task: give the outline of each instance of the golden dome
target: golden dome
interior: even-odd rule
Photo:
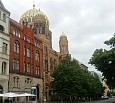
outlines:
[[[20,21],[21,22],[28,22],[29,23],[34,22],[38,20],[46,21],[47,20],[48,22],[48,18],[42,11],[41,12],[39,8],[39,10],[35,8],[35,5],[33,5],[33,8],[27,11],[21,16]]]

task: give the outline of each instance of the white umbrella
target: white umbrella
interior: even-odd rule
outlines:
[[[19,94],[19,96],[35,96],[37,95],[26,93],[22,93],[24,94]]]
[[[0,97],[3,97],[4,95],[5,94],[0,94]]]
[[[18,97],[20,95],[12,92],[9,92],[7,93],[2,94],[5,96],[3,97]]]

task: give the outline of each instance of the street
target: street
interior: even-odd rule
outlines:
[[[111,99],[100,100],[88,102],[82,102],[85,103],[113,103],[115,100],[115,98],[109,98]]]

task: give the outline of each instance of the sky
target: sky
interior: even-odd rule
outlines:
[[[34,0],[35,2],[36,8],[39,9],[46,14],[48,18],[50,23],[50,30],[52,31],[53,49],[57,51],[59,51],[59,43],[58,45],[60,34],[61,36],[62,31],[64,32],[68,39],[69,49],[69,51],[72,56],[73,57],[81,62],[87,66],[88,66],[90,71],[94,70],[95,71],[94,67],[89,64],[88,63],[94,51],[97,49],[103,48],[104,49],[108,49],[109,47],[104,44],[104,41],[110,39],[115,31],[115,0]],[[19,21],[20,18],[23,13],[30,9],[32,9],[33,4],[33,0],[2,0],[3,3],[7,10],[9,10],[11,14],[11,18],[17,21]]]

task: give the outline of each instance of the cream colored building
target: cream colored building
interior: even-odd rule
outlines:
[[[9,72],[9,56],[10,48],[9,50],[10,42],[9,27],[9,22],[10,12],[6,9],[1,0],[0,1],[0,93],[8,92],[8,88]]]

